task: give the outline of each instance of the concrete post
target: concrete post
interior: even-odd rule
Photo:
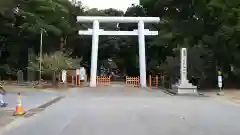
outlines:
[[[186,48],[182,48],[181,51],[181,66],[180,73],[181,81],[183,82],[187,81],[187,49]]]
[[[145,50],[145,42],[144,27],[144,23],[142,20],[138,22],[138,33],[139,49],[139,58],[140,74],[140,81],[141,87],[146,87],[146,65]]]
[[[91,74],[90,83],[90,87],[96,87],[96,82],[97,70],[98,54],[98,47],[99,35],[98,30],[99,32],[99,22],[98,20],[94,20],[93,24],[93,28],[92,43],[92,50],[91,54],[92,52],[91,61]]]

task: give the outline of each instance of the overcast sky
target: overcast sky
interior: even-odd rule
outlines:
[[[126,11],[127,8],[131,6],[131,4],[139,4],[139,0],[81,0],[83,3],[83,5],[89,8],[94,8],[103,9],[112,8],[122,10],[122,11]]]

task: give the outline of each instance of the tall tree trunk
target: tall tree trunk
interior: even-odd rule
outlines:
[[[53,72],[52,77],[52,82],[55,87],[56,84],[56,72]]]
[[[58,82],[57,82],[59,85],[61,78],[61,73],[59,71],[58,76]]]

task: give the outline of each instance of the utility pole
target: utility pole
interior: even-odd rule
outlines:
[[[39,81],[41,81],[42,71],[42,53],[43,39],[43,32],[46,30],[42,29],[41,29],[40,33],[41,31],[40,44],[40,53],[39,58],[40,56],[39,61]]]

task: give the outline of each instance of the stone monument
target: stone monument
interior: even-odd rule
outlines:
[[[187,78],[187,49],[185,48],[181,48],[181,63],[180,76],[180,80],[178,84],[177,85],[177,93],[180,94],[198,94],[197,90],[197,86],[192,85],[194,84],[189,83],[189,80]]]

